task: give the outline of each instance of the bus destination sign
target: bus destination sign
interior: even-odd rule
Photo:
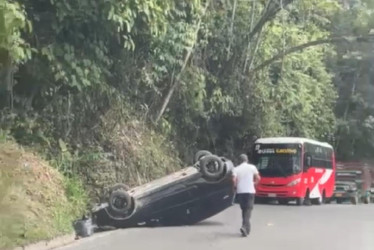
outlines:
[[[263,149],[258,149],[257,152],[259,154],[295,154],[297,153],[297,149],[287,148],[267,148]]]

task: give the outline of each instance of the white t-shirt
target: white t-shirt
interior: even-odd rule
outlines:
[[[237,193],[249,193],[253,194],[257,191],[255,191],[254,180],[254,175],[259,173],[257,169],[254,165],[250,164],[244,162],[236,167],[233,171],[233,175],[237,178]]]

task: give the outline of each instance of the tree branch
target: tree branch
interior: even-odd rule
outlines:
[[[205,6],[204,11],[200,17],[196,26],[195,37],[195,42],[187,52],[185,56],[183,64],[180,71],[177,75],[175,79],[164,100],[160,110],[156,117],[155,122],[156,124],[160,120],[166,109],[176,88],[180,85],[180,78],[182,74],[187,66],[188,62],[190,59],[198,38],[198,32],[199,32],[203,16],[204,16],[209,6],[210,0],[208,0]]]
[[[251,38],[250,40],[249,38],[247,47],[246,49],[244,66],[243,67],[243,73],[245,73],[247,65],[250,56],[251,50],[250,52],[251,44]],[[251,11],[251,18],[250,29],[252,32],[254,22],[255,6],[256,8],[255,1],[252,2]]]
[[[253,69],[249,71],[250,75],[266,67],[285,56],[302,50],[307,48],[324,44],[332,43],[347,42],[368,42],[372,41],[370,39],[374,37],[374,35],[369,35],[367,36],[362,36],[346,37],[348,36],[340,37],[335,37],[324,39],[317,40],[309,42],[290,48],[279,53],[273,57],[267,60]]]
[[[264,27],[266,23],[274,19],[276,15],[282,8],[280,2],[280,0],[269,0],[269,1],[263,12],[262,16],[253,29],[250,33],[249,35],[249,39],[251,39]],[[286,6],[290,4],[295,0],[283,0],[283,8],[288,7]]]
[[[233,37],[234,23],[236,10],[237,4],[237,0],[234,0],[234,3],[232,12],[231,23],[229,32],[230,36],[229,45],[227,51],[227,60],[228,60],[230,55],[231,47],[233,41]]]

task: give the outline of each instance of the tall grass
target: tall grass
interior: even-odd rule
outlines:
[[[71,178],[62,176],[56,169],[40,158],[19,148],[16,144],[7,142],[8,143],[0,143],[0,249],[13,247],[51,238],[73,231],[72,222],[86,212],[87,197],[82,184],[77,178]]]

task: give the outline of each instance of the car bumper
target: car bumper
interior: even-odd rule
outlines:
[[[349,199],[356,196],[358,194],[356,193],[340,192],[338,193],[334,193],[332,198],[335,199]]]

